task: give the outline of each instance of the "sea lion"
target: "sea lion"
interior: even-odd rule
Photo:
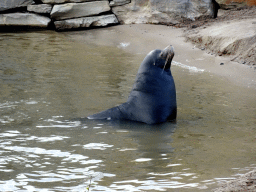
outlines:
[[[148,124],[155,124],[176,119],[177,113],[176,95],[175,84],[170,69],[172,60],[174,56],[174,50],[172,46],[169,46],[162,50],[157,49],[152,51],[146,56],[141,64],[136,77],[135,82],[132,89],[127,101],[120,105],[101,112],[90,116],[89,115],[88,119],[97,119],[120,120],[129,120],[147,123]]]

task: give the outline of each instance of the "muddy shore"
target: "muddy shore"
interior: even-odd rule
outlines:
[[[205,50],[203,50],[192,43],[186,40],[185,34],[186,30],[183,28],[177,28],[170,26],[143,24],[134,24],[132,25],[119,25],[101,29],[104,35],[98,32],[99,29],[94,29],[82,31],[62,32],[65,34],[75,39],[85,43],[95,43],[101,45],[117,46],[129,52],[146,55],[150,51],[157,48],[161,49],[169,45],[173,45],[175,49],[175,54],[174,61],[181,63],[187,66],[194,67],[213,74],[239,85],[256,89],[256,70],[250,65],[243,65],[237,62],[231,61],[232,57],[231,56],[210,54]]]
[[[218,17],[214,19],[209,18],[200,18],[193,22],[187,22],[183,23],[180,27],[185,27],[185,34],[186,40],[194,43],[197,47],[202,49],[211,54],[222,56],[229,56],[231,60],[239,63],[251,66],[254,69],[256,69],[256,17],[255,19],[256,11],[256,7],[244,7],[239,9],[227,10],[219,10]]]
[[[254,169],[254,170],[247,173],[243,175],[239,178],[235,180],[231,181],[228,182],[222,185],[218,188],[212,191],[217,192],[234,192],[243,191],[252,192],[256,191],[256,169]]]

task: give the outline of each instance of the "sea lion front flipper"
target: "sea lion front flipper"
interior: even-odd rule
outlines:
[[[89,119],[97,119],[101,120],[105,119],[107,120],[118,119],[122,119],[122,114],[119,108],[119,106],[115,107],[114,107],[103,111],[92,115],[87,117]]]

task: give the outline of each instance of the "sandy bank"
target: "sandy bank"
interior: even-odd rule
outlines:
[[[215,23],[207,27],[201,27],[197,29],[191,30],[186,34],[187,40],[192,42],[202,49],[206,49],[210,54],[215,54],[221,56],[225,55],[230,56],[232,61],[235,61],[241,64],[246,64],[252,66],[255,70],[256,68],[256,18],[251,19],[237,20],[231,22],[227,21],[220,23]]]
[[[236,10],[227,10],[229,11],[220,10],[219,16],[215,19],[203,19],[190,23],[184,26],[189,30],[186,30],[185,35],[187,40],[194,43],[198,47],[204,49],[209,53],[221,56],[230,56],[230,59],[239,63],[249,65],[256,70],[256,20],[255,16],[256,12],[256,7],[247,7],[247,8]]]
[[[63,33],[79,41],[87,43],[95,43],[99,45],[106,45],[120,47],[120,48],[133,53],[146,55],[148,53],[152,50],[157,48],[162,49],[169,45],[173,45],[175,49],[174,61],[183,64],[183,68],[185,66],[195,67],[202,71],[217,75],[221,77],[234,82],[235,84],[256,89],[256,70],[252,70],[251,66],[244,65],[231,61],[231,57],[227,56],[221,56],[208,54],[207,52],[198,48],[190,42],[186,42],[183,29],[159,25],[139,24],[132,25],[120,25],[107,28],[87,30],[88,31],[65,32]]]

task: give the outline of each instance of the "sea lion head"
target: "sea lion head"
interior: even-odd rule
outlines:
[[[174,56],[174,49],[171,45],[169,46],[168,46],[164,49],[163,50],[157,49],[150,52],[143,61],[138,72],[139,73],[144,73],[150,71],[151,69],[155,71],[156,67],[162,69],[162,71],[164,71],[169,72],[170,70],[172,60]]]

